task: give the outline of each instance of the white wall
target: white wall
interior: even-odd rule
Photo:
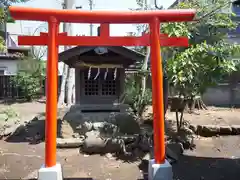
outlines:
[[[5,74],[3,75],[16,75],[16,74],[18,70],[18,64],[19,60],[0,60],[0,70],[4,70],[3,69],[5,70]],[[64,64],[63,62],[59,62],[58,65],[58,73],[59,71],[58,75],[62,75],[63,64]]]
[[[18,63],[19,60],[0,60],[0,69],[4,69],[5,71],[5,75],[15,75],[17,73],[17,69]]]

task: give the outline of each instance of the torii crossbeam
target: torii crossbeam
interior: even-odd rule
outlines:
[[[40,36],[19,36],[19,45],[48,45],[47,76],[47,90],[46,113],[46,134],[45,167],[52,167],[56,165],[56,147],[57,125],[57,95],[58,55],[58,46],[63,45],[94,46],[151,46],[151,61],[152,83],[153,120],[154,122],[154,156],[156,164],[163,164],[165,160],[164,120],[163,99],[163,79],[162,64],[160,46],[188,46],[188,39],[184,37],[169,37],[165,34],[160,34],[160,23],[165,22],[180,22],[193,20],[195,14],[195,10],[168,10],[146,11],[138,11],[134,12],[130,11],[94,11],[72,10],[40,9],[38,8],[14,7],[13,6],[9,8],[12,17],[16,20],[24,20],[47,21],[49,28],[48,33],[41,33]],[[83,36],[68,36],[67,33],[59,33],[59,22],[78,23],[101,23],[101,33],[99,37]],[[145,23],[150,25],[150,33],[139,37],[111,37],[109,34],[109,24],[132,23]]]

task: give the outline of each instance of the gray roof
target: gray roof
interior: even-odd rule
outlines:
[[[0,52],[0,59],[11,60],[15,60],[20,58],[20,55],[17,53],[23,53],[25,54],[29,52],[30,50],[30,48],[22,47],[17,46],[16,42],[14,41],[8,32],[7,33],[7,40],[6,38],[7,46],[7,51],[9,52]]]
[[[75,56],[77,56],[87,52],[96,49],[94,48],[98,48],[98,46],[76,46],[76,47],[69,49],[60,53],[59,54],[59,61],[65,61]],[[146,56],[140,53],[125,47],[121,46],[103,46],[100,48],[107,48],[109,50],[122,55],[128,58],[136,60],[140,58],[142,59]]]
[[[11,53],[0,53],[0,59],[11,60],[15,60],[20,58],[19,54]]]

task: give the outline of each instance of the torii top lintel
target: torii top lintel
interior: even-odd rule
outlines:
[[[9,9],[12,17],[17,20],[23,20],[44,21],[48,21],[50,17],[54,17],[60,22],[84,23],[120,23],[118,24],[127,23],[149,23],[153,17],[157,17],[160,22],[175,22],[192,21],[195,15],[195,10],[190,9],[172,10],[165,10],[137,11],[131,12],[133,11],[118,11],[120,12],[112,11],[98,11],[70,10],[48,9],[33,8],[23,7],[17,7],[11,6]]]
[[[85,37],[68,36],[64,33],[57,34],[57,45],[69,45],[92,46],[94,45],[99,46],[150,46],[150,41],[149,36],[133,37],[110,37],[109,30],[109,24],[120,23],[146,23],[150,24],[153,19],[157,18],[159,22],[172,22],[189,21],[193,20],[195,14],[195,10],[169,10],[147,11],[133,11],[135,12],[127,11],[118,11],[120,12],[112,11],[90,11],[68,10],[46,9],[33,8],[21,7],[15,7],[13,6],[9,8],[12,17],[17,20],[28,20],[47,21],[49,22],[54,21],[61,22],[84,23],[101,23],[101,33],[100,37],[84,36]],[[47,45],[48,41],[48,37],[43,33],[38,36],[19,36],[19,45]],[[188,46],[188,37],[169,37],[163,34],[162,33],[160,42],[161,46]]]

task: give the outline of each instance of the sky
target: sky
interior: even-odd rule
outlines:
[[[16,21],[16,23],[7,25],[7,30],[11,35],[14,41],[17,43],[18,35],[39,35],[40,32],[47,32],[47,28],[48,26],[46,22],[26,21]],[[126,10],[138,8],[137,3],[136,5],[136,0],[93,0],[93,10]],[[13,4],[16,6],[21,6],[37,8],[45,8],[58,9],[62,9],[62,4],[63,0],[30,0],[26,3]],[[128,32],[132,32],[136,31],[136,26],[129,24],[128,25],[124,24],[115,24],[110,26],[110,36],[125,36]],[[72,24],[72,35],[90,35],[90,24]],[[88,0],[75,0],[75,7],[82,6],[82,9],[88,10],[89,8]],[[176,0],[157,0],[159,5],[165,7],[163,8],[167,8]],[[46,59],[46,47],[42,46],[40,47],[36,47],[37,52],[44,52],[43,58]],[[93,35],[97,35],[97,24],[93,26]],[[154,5],[154,0],[148,0],[148,5]],[[63,46],[59,46],[59,52],[63,51]],[[62,23],[60,26],[60,33],[62,30]]]
[[[93,0],[93,10],[128,10],[131,8],[135,8],[137,7],[136,0]],[[62,9],[62,5],[63,0],[31,0],[26,3],[16,4],[14,5],[17,6],[22,6],[40,8],[47,8]],[[47,28],[47,24],[42,22],[22,21],[21,22],[20,27],[22,35],[23,34],[33,34],[36,28],[40,26],[41,28],[37,31],[43,31]],[[121,35],[126,35],[127,32],[131,32],[136,31],[136,29],[134,25],[126,25],[119,24],[115,25],[110,25],[110,33],[112,36]],[[73,24],[72,28],[73,30],[73,35],[89,35],[90,29],[89,25],[87,24]],[[78,6],[82,6],[82,9],[86,10],[90,8],[89,7],[88,0],[75,0],[75,7]],[[175,0],[157,0],[159,5],[161,5],[165,8],[169,7]],[[96,35],[97,26],[95,25],[94,24],[93,30],[93,34]],[[154,4],[154,0],[148,0],[148,4]],[[15,28],[10,28],[13,29]]]

